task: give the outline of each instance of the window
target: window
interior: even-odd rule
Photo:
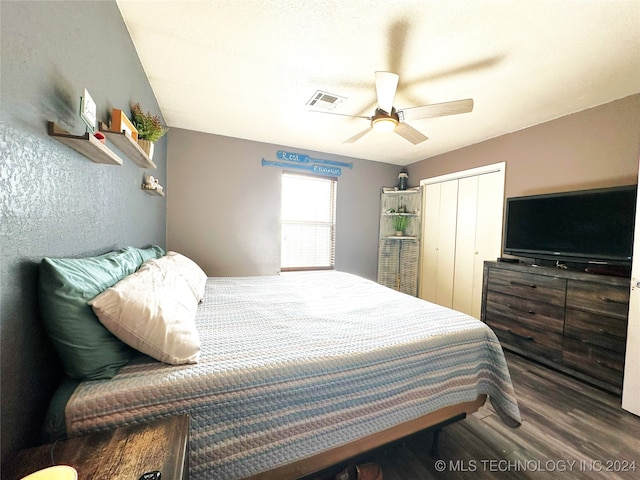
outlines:
[[[283,173],[282,180],[281,245],[281,270],[296,270],[329,269],[334,268],[336,192],[337,180],[332,178]]]

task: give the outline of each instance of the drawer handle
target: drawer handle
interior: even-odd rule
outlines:
[[[610,333],[609,331],[603,328],[600,328],[596,331],[600,334],[605,334],[609,335]],[[580,341],[583,343],[590,343],[590,341],[589,340],[585,338],[581,338]]]
[[[617,368],[611,365],[604,361],[600,360],[596,360],[596,363],[601,366],[614,370],[617,370]]]
[[[534,341],[534,338],[535,337],[522,335],[512,331],[511,329],[506,329],[506,330],[508,333],[527,341]]]
[[[506,304],[505,306],[510,309],[520,310],[515,307],[514,307],[510,304]],[[536,311],[531,310],[526,310],[527,313],[533,315],[537,314],[534,312]]]
[[[537,285],[514,281],[510,281],[510,284],[516,286],[520,286],[529,288],[533,288],[533,289],[537,288]]]
[[[600,299],[606,303],[610,303],[624,305],[628,305],[628,302],[623,300],[615,300],[608,297],[600,297],[602,298]]]

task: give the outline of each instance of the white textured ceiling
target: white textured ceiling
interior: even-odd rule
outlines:
[[[404,165],[640,92],[640,0],[284,0],[137,1],[119,0],[117,2],[168,126],[383,162]],[[401,108],[473,97],[476,106],[471,113],[408,122],[430,139],[416,146],[393,133],[370,132],[352,145],[343,141],[369,126],[367,120],[310,112],[306,104],[317,89],[347,97],[333,112],[371,116],[375,108],[374,71],[389,70],[401,75],[394,106]]]

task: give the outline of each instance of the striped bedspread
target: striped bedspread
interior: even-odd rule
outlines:
[[[342,272],[307,272],[268,277],[210,278],[196,320],[203,347],[199,364],[172,366],[148,360],[133,361],[110,380],[82,382],[73,394],[65,408],[68,435],[76,435],[179,413],[191,415],[190,478],[200,480],[229,480],[242,478],[336,447],[453,404],[475,400],[479,394],[486,394],[506,424],[517,426],[521,419],[501,347],[492,331],[481,322],[463,314],[394,291],[370,281]]]

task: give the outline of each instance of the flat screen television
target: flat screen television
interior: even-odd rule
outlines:
[[[597,263],[615,265],[630,265],[632,256],[637,186],[627,186],[508,198],[506,204],[503,252],[509,255],[536,259],[541,259],[580,263]]]

